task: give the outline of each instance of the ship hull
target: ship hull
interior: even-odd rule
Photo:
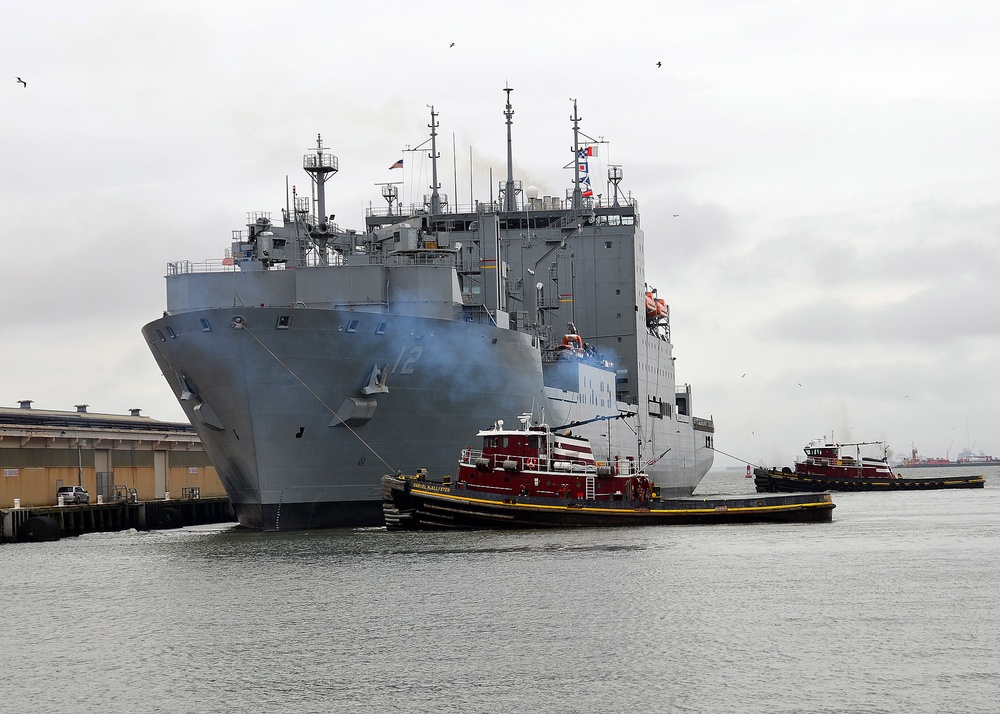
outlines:
[[[274,308],[201,310],[166,316],[142,329],[160,368],[201,439],[243,525],[267,531],[381,524],[379,481],[383,473],[422,464],[437,476],[453,471],[455,455],[484,427],[503,414],[512,419],[542,401],[540,357],[529,336],[508,330],[437,319],[377,315],[352,311]],[[290,312],[293,318],[287,328],[274,329]]]

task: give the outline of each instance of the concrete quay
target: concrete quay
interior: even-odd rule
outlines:
[[[55,506],[38,506],[0,510],[0,542],[29,542],[48,541],[95,532],[111,532],[131,529],[146,530],[177,528],[188,525],[235,522],[236,518],[228,498],[222,497],[165,499],[149,501],[136,501],[120,500],[107,503]]]

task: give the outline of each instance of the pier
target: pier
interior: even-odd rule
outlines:
[[[130,529],[147,530],[174,528],[190,525],[235,522],[236,518],[228,497],[190,498],[161,499],[150,501],[117,500],[107,503],[55,506],[38,506],[0,510],[1,519],[0,542],[35,541],[48,541],[88,533],[121,531]]]

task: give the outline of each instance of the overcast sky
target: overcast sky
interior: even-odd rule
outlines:
[[[1000,456],[1000,296],[1000,80],[1000,6],[995,2],[775,1],[510,2],[280,2],[4,1],[0,51],[0,214],[2,220],[0,405],[32,398],[35,407],[123,414],[135,406],[157,419],[184,420],[139,331],[165,308],[164,274],[168,260],[220,258],[248,211],[281,211],[286,180],[308,187],[300,159],[321,132],[341,168],[328,185],[328,204],[342,227],[361,228],[366,205],[383,205],[376,183],[401,179],[407,202],[428,191],[415,170],[389,172],[388,166],[426,138],[431,103],[439,113],[444,191],[460,204],[489,196],[489,168],[497,179],[505,173],[504,85],[513,86],[515,178],[558,196],[569,186],[571,97],[577,99],[585,133],[608,141],[599,156],[624,168],[623,187],[638,200],[647,244],[647,277],[671,306],[677,378],[693,385],[695,414],[715,417],[717,449],[754,463],[788,464],[809,439],[832,435],[839,441],[887,439],[894,451],[954,457],[965,447]]]

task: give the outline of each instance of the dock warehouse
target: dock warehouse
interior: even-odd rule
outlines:
[[[57,487],[83,485],[94,504],[101,495],[106,503],[115,497],[116,486],[143,501],[164,498],[168,493],[174,498],[196,494],[201,497],[219,497],[227,495],[193,428],[187,423],[165,422],[140,415],[140,409],[132,409],[129,415],[90,413],[86,404],[77,405],[75,412],[33,409],[31,400],[21,400],[18,407],[0,407],[0,508],[12,508],[17,498],[21,507],[55,505]]]

